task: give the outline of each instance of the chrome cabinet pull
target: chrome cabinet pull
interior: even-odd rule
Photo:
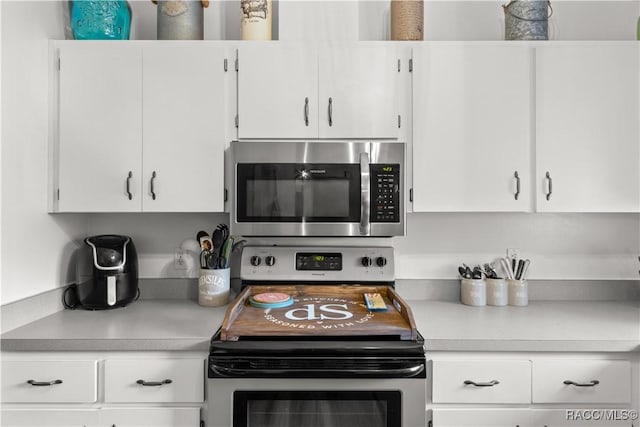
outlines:
[[[464,383],[466,385],[472,385],[476,387],[491,387],[496,385],[500,383],[498,382],[500,381],[494,380],[487,382],[476,382],[469,380],[465,380]]]
[[[514,196],[516,201],[517,200],[518,200],[520,192],[520,178],[518,172],[519,171],[515,171],[514,176],[516,180],[516,192]]]
[[[62,382],[64,381],[58,379],[56,380],[50,381],[40,382],[33,380],[28,380],[27,383],[33,386],[50,386],[60,384],[64,383]]]
[[[138,384],[144,386],[161,386],[167,384],[171,384],[173,380],[169,379],[166,379],[162,381],[154,382],[148,382],[144,380],[140,379],[135,382]]]
[[[128,197],[129,200],[132,200],[132,194],[130,191],[130,182],[132,177],[132,173],[133,172],[129,171],[126,181],[126,190]]]
[[[150,183],[150,190],[152,197],[153,200],[156,200],[156,195],[154,189],[154,182],[157,175],[155,170],[154,172],[153,170]]]
[[[309,126],[309,99],[307,96],[305,99],[304,114],[305,126]]]
[[[599,384],[599,380],[593,380],[588,383],[579,383],[569,380],[565,380],[563,383],[566,385],[572,385],[578,387],[594,387]]]
[[[333,123],[332,116],[332,99],[333,98],[329,97],[328,102],[328,116],[329,126],[331,127]]]
[[[548,192],[546,195],[546,199],[549,200],[550,200],[552,193],[552,179],[550,174],[547,170],[546,174],[546,178],[548,181]]]

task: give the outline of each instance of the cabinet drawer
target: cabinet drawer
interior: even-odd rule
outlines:
[[[62,403],[66,402],[83,403],[95,402],[97,397],[97,360],[72,360],[64,361],[40,360],[18,361],[4,360],[2,364],[2,402]]]
[[[3,409],[0,413],[0,424],[4,427],[40,427],[44,426],[51,427],[86,427],[99,425],[99,411],[95,409],[72,409],[68,408],[62,409],[52,409],[31,408],[27,409]]]
[[[432,399],[434,403],[530,403],[531,397],[531,365],[529,360],[480,360],[476,361],[464,360],[433,360],[433,388]]]
[[[537,360],[533,362],[533,403],[629,403],[631,398],[631,367],[629,361],[617,360]],[[581,385],[564,384],[571,381]]]
[[[101,411],[100,420],[100,425],[123,427],[196,427],[200,425],[200,408],[179,408],[106,408]]]
[[[105,361],[105,402],[202,402],[204,398],[204,359],[114,359]]]

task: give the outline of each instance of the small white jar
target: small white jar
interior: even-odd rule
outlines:
[[[486,278],[486,301],[487,305],[494,306],[506,306],[508,303],[508,293],[507,284],[504,279],[498,279]]]
[[[475,306],[486,306],[486,285],[484,279],[461,279],[461,302],[466,305]]]
[[[516,306],[528,306],[528,282],[525,280],[519,280],[507,279],[508,289],[508,299],[509,305]]]

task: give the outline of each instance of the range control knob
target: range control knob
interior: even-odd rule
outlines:
[[[274,256],[273,256],[270,255],[265,258],[265,262],[267,266],[272,266],[275,264],[276,260]]]
[[[364,267],[368,267],[372,265],[372,260],[370,257],[366,256],[364,256],[363,258],[362,256],[361,262]]]
[[[384,257],[378,257],[376,260],[377,265],[380,267],[384,267],[387,263],[387,259]]]
[[[259,266],[261,263],[261,258],[258,256],[252,256],[250,259],[250,264],[253,266]]]

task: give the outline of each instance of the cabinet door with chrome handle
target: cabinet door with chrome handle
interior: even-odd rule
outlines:
[[[529,404],[531,399],[531,362],[527,360],[495,360],[471,359],[444,360],[432,360],[432,399],[433,403],[518,404]]]
[[[532,383],[532,403],[570,403],[579,404],[583,403],[620,404],[628,404],[631,400],[631,365],[629,360],[595,359],[553,358],[555,359],[537,359],[533,360]]]
[[[8,360],[4,358],[1,363],[2,373],[1,377],[2,385],[0,396],[3,403],[91,403],[97,401],[97,360],[49,360],[45,359],[31,360]]]
[[[141,402],[172,402],[176,403],[193,402],[202,402],[204,398],[204,360],[197,358],[170,358],[168,359],[106,359],[105,364],[105,402],[114,403]]]

